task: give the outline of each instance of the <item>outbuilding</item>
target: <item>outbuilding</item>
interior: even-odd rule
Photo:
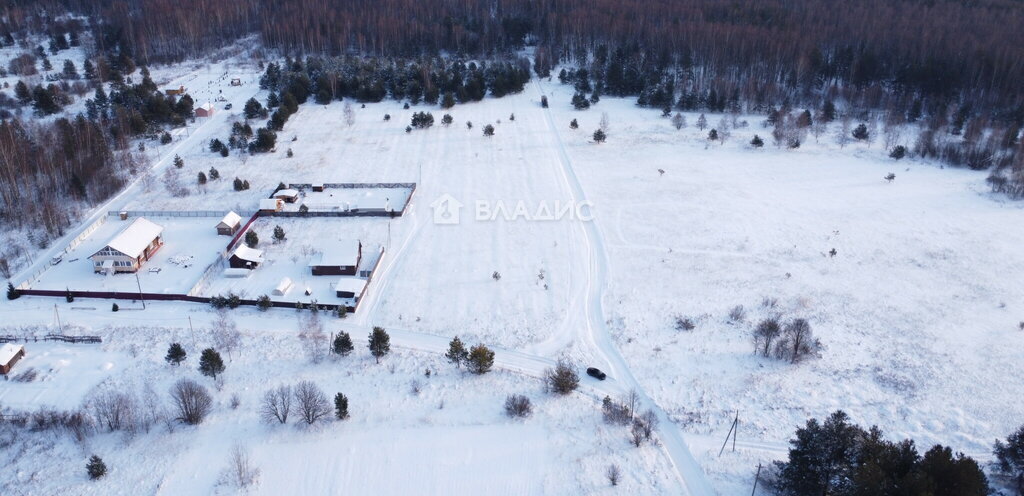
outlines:
[[[181,85],[176,89],[171,88],[164,91],[167,96],[173,96],[182,95],[186,93],[187,89],[182,85]]]
[[[217,225],[216,228],[219,235],[233,236],[239,229],[241,225],[241,216],[233,211],[229,211]]]
[[[256,268],[259,264],[263,262],[263,251],[251,248],[244,244],[240,244],[235,250],[228,261],[231,268],[252,269]]]
[[[285,276],[277,285],[272,292],[275,295],[279,296],[283,296],[287,294],[289,290],[293,287],[293,283],[291,279]]]
[[[316,276],[329,275],[355,275],[361,260],[361,244],[359,240],[350,239],[338,242],[325,252],[315,256],[309,264],[312,275]]]
[[[315,183],[311,185],[311,187],[312,191],[317,192],[323,192],[325,188],[323,183]]]
[[[354,300],[354,302],[358,302],[365,292],[368,280],[356,277],[340,277],[335,285],[336,296],[340,298],[350,298]]]
[[[289,189],[281,189],[274,193],[273,197],[276,199],[282,200],[288,203],[295,203],[299,198],[299,191],[295,189]]]
[[[24,346],[7,343],[0,346],[0,374],[7,375],[18,361],[25,356],[25,351]]]
[[[94,273],[104,273],[135,272],[163,246],[162,233],[164,228],[144,218],[140,217],[114,237],[106,246],[88,258],[94,262]]]

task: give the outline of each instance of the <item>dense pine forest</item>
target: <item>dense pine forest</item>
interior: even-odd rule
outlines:
[[[691,0],[506,0],[486,2],[470,0],[238,0],[227,3],[204,0],[8,0],[0,10],[0,46],[24,46],[27,35],[48,35],[48,47],[33,47],[2,70],[28,76],[62,49],[82,44],[89,55],[84,67],[65,66],[60,76],[33,87],[20,83],[0,100],[0,146],[5,157],[5,179],[33,176],[39,188],[4,191],[5,219],[21,222],[11,206],[26,203],[45,216],[49,235],[59,234],[72,218],[53,209],[57,197],[99,202],[121,186],[126,170],[111,163],[131,163],[129,138],[155,135],[192,117],[192,98],[161,95],[144,70],[147,65],[196,58],[255,33],[269,56],[288,55],[288,62],[270,65],[262,86],[274,92],[266,107],[273,114],[264,135],[279,130],[300,102],[349,98],[368,103],[388,98],[445,107],[519,91],[531,75],[575,85],[577,107],[606,95],[635,98],[638,105],[663,112],[691,111],[763,115],[777,145],[798,143],[808,131],[836,120],[846,126],[881,125],[889,149],[891,134],[911,123],[920,131],[913,145],[891,151],[992,172],[989,182],[994,192],[1024,198],[1024,153],[1020,138],[1024,117],[1024,29],[1024,3],[1013,0],[863,0],[857,3],[816,0]],[[88,98],[84,116],[34,126],[14,119],[12,110],[29,105],[37,116],[56,114],[75,97]],[[28,165],[44,158],[31,150],[53,142],[64,143],[64,153],[44,160],[55,172]],[[119,178],[100,186],[92,180],[103,175]]]

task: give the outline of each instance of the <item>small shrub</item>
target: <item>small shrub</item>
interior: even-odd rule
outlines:
[[[493,136],[495,131],[493,125],[487,124],[483,129],[483,135],[487,137]]]
[[[695,324],[690,317],[677,316],[675,320],[675,327],[677,331],[690,331],[695,328]]]
[[[737,305],[731,309],[729,313],[729,318],[730,322],[735,323],[739,323],[744,321],[746,316],[746,311],[743,305]]]
[[[532,405],[530,399],[523,395],[515,394],[507,396],[504,405],[506,415],[511,418],[528,418],[532,413]]]
[[[566,359],[559,359],[555,367],[547,370],[545,374],[545,381],[549,390],[557,394],[564,395],[569,394],[577,388],[579,383],[579,377],[575,370],[575,366]]]
[[[611,486],[617,486],[621,479],[621,472],[619,468],[616,464],[610,464],[606,470],[605,475]]]
[[[907,150],[905,146],[901,145],[897,145],[890,151],[889,157],[898,160],[902,159],[906,156]]]
[[[96,455],[92,455],[89,460],[86,466],[88,476],[92,480],[96,480],[102,478],[107,472],[107,467],[101,458]]]
[[[764,144],[763,140],[758,135],[754,135],[753,139],[749,142],[753,147],[758,148],[762,147]]]
[[[492,275],[492,279],[496,281],[500,281],[501,277],[500,273],[496,271],[494,271]]]

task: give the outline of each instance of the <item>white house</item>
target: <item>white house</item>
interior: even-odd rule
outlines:
[[[94,262],[94,272],[102,273],[136,272],[144,262],[148,261],[163,244],[162,237],[163,227],[141,217],[135,220],[112,239],[106,246],[88,258]]]

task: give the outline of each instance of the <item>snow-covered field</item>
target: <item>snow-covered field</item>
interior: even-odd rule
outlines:
[[[213,287],[262,295],[277,276],[274,266],[303,265],[302,248],[328,239],[357,238],[388,251],[357,315],[326,321],[328,332],[350,329],[361,353],[370,325],[385,326],[402,349],[378,366],[365,356],[311,366],[300,350],[295,310],[232,311],[245,333],[209,424],[128,442],[109,434],[90,440],[85,448],[60,440],[51,448],[25,449],[5,477],[47,493],[66,486],[70,493],[110,493],[127,486],[167,494],[213,492],[231,446],[243,439],[263,473],[257,492],[451,493],[453,488],[513,494],[597,494],[609,489],[601,473],[614,460],[627,476],[623,489],[632,494],[703,494],[705,478],[719,495],[749,494],[756,465],[785,456],[786,441],[803,421],[843,408],[860,424],[877,424],[891,437],[913,437],[921,447],[940,442],[986,461],[991,441],[1015,429],[1024,413],[1020,403],[1024,317],[1024,206],[988,194],[983,173],[939,168],[935,163],[889,159],[881,142],[836,145],[834,129],[794,150],[777,149],[755,115],[723,143],[708,143],[694,113],[685,115],[690,126],[678,131],[657,111],[635,107],[633,100],[606,98],[582,113],[568,105],[573,91],[554,82],[533,81],[522,94],[431,112],[452,114],[456,124],[404,132],[413,111],[393,102],[353,106],[357,122],[346,125],[341,103],[304,105],[280,134],[276,153],[222,158],[207,151],[210,137],[226,139],[233,116],[219,115],[172,146],[185,159],[184,180],[216,166],[222,177],[183,200],[170,197],[158,181],[130,190],[110,209],[250,209],[280,182],[418,182],[406,216],[390,219],[264,219],[258,226],[262,243],[281,263],[268,265],[259,283],[215,282]],[[195,375],[194,366],[174,371],[160,361],[168,343],[180,339],[194,356],[209,340],[210,308],[183,304],[152,304],[143,312],[71,311],[61,299],[22,298],[1,308],[11,325],[50,324],[54,302],[72,322],[110,337],[102,351],[118,355],[108,381],[152,381],[161,394],[176,376]],[[254,407],[266,386],[306,378],[317,381],[327,392],[351,391],[353,419],[312,429],[260,425]],[[750,331],[760,318],[773,315],[808,319],[825,348],[820,358],[793,365],[754,356]],[[599,398],[639,389],[645,405],[664,413],[658,446],[630,447],[624,430],[600,423]],[[586,380],[582,393],[560,400],[540,391],[539,374],[562,354],[610,373],[604,384]],[[477,204],[536,207],[585,200],[591,203],[594,220],[476,220]],[[497,372],[483,377],[463,376],[442,363],[440,352],[455,334],[497,347]],[[506,394],[525,391],[536,402],[538,414],[523,423],[506,420],[499,407]],[[86,483],[81,466],[92,451],[107,453],[112,475],[99,484]],[[436,224],[431,205],[446,197],[464,204],[458,224]],[[738,452],[716,456],[736,410],[740,418]],[[255,75],[231,97],[237,112],[248,95],[267,96],[250,84]],[[604,112],[609,120],[607,143],[591,142]],[[290,240],[273,246],[269,233],[278,222]],[[675,330],[676,315],[694,319],[693,331]],[[232,191],[234,176],[251,181],[249,191]],[[745,318],[734,322],[727,316],[736,305],[745,307]],[[137,338],[120,329],[129,324],[148,327]],[[755,132],[768,142],[762,150],[747,145]],[[56,480],[31,475],[45,465]],[[493,138],[480,133],[487,122],[497,128]],[[232,393],[242,398],[237,412],[228,405]],[[188,328],[189,315],[197,324],[194,346]],[[419,396],[409,393],[414,378],[423,385]],[[540,108],[540,95],[548,94],[551,109]]]

